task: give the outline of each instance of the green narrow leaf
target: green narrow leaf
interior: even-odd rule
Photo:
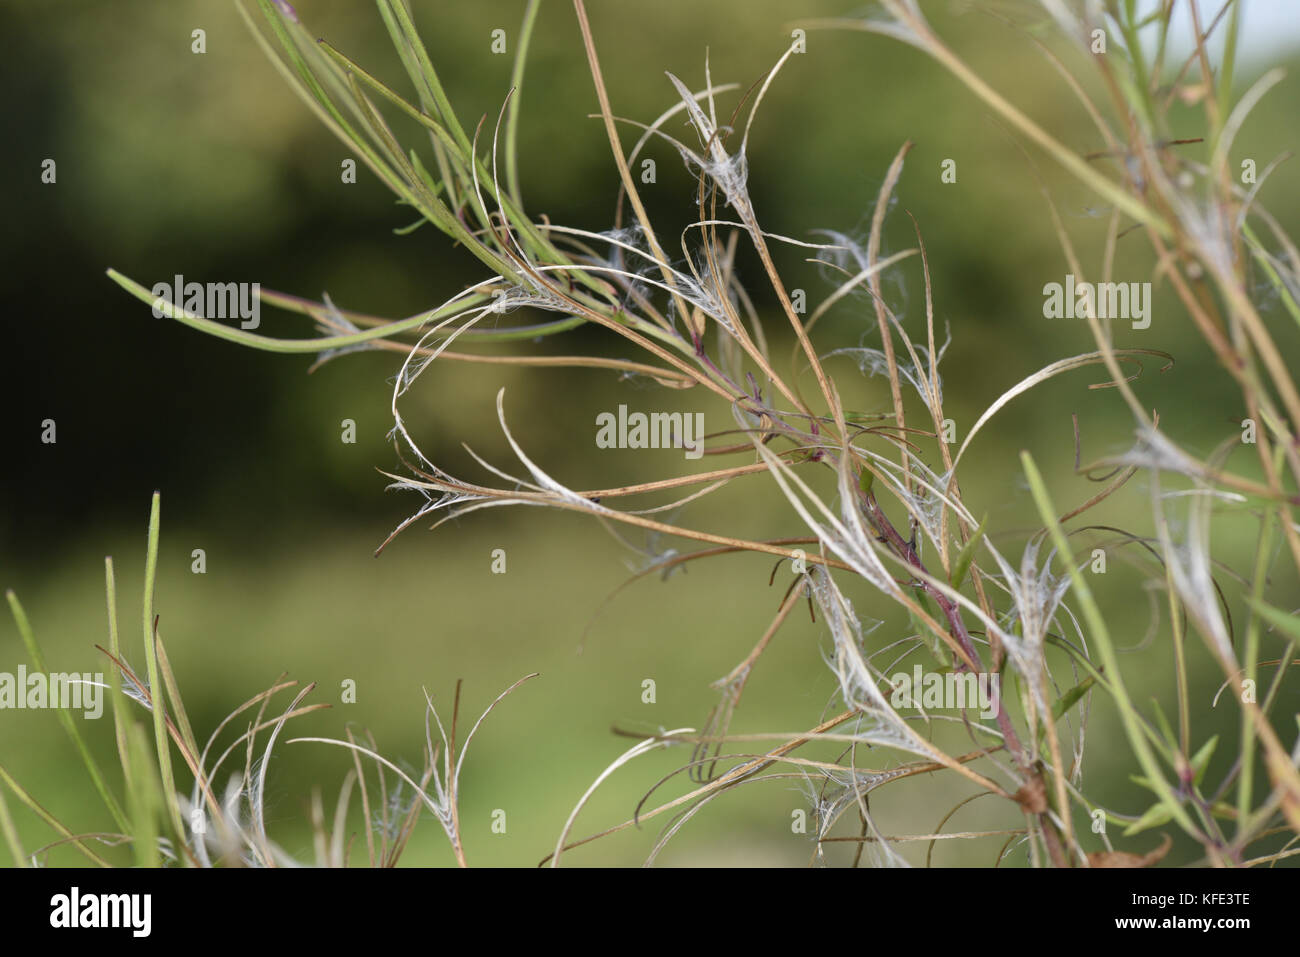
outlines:
[[[154,594],[159,542],[160,516],[160,492],[155,492],[152,497],[148,533],[143,604],[143,634],[148,680],[152,702],[154,737],[163,799],[169,812],[178,854],[186,842],[186,833],[176,796],[176,789],[166,722],[166,696],[160,676],[154,637]],[[137,763],[138,749],[132,749],[132,764]]]
[[[984,533],[988,517],[986,512],[977,529],[963,546],[953,564],[950,584],[955,588],[960,588],[973,560],[975,552]]]
[[[1072,589],[1080,604],[1084,620],[1099,651],[1128,741],[1143,770],[1152,782],[1170,815],[1188,834],[1199,835],[1200,831],[1183,806],[1178,796],[1161,774],[1152,745],[1162,747],[1159,741],[1148,741],[1143,725],[1123,680],[1119,662],[1106,619],[1097,604],[1087,579],[1076,565],[1070,543],[1056,517],[1059,513],[1052,501],[1042,477],[1030,453],[1023,451],[1020,457],[1038,511],[1069,576]]]
[[[257,0],[263,14],[281,48],[289,59],[301,81],[303,89],[341,126],[347,129],[347,122],[334,105],[328,94],[320,84],[291,32],[296,28],[300,31],[302,26],[286,22],[281,13],[269,0]]]
[[[1216,735],[1209,739],[1193,757],[1190,762],[1193,773],[1193,784],[1199,786],[1217,744],[1218,736]]]
[[[1169,743],[1171,748],[1176,748],[1177,737],[1173,731],[1171,726],[1158,700],[1153,697],[1152,702],[1156,720],[1164,736],[1165,741]]]
[[[1084,695],[1088,693],[1097,682],[1096,677],[1089,675],[1060,697],[1052,707],[1052,720],[1061,720],[1071,708],[1075,706]],[[1039,722],[1039,734],[1043,733],[1043,722]]]
[[[111,866],[78,838],[51,813],[41,805],[0,765],[0,779],[21,802],[34,812],[63,838],[96,865],[105,868]]]
[[[441,120],[460,146],[461,152],[465,155],[471,154],[470,141],[451,106],[433,64],[402,0],[377,0],[396,46],[406,60],[408,50],[418,69],[411,71],[413,81],[420,87],[421,81],[432,100]]]
[[[1220,121],[1229,115],[1227,106],[1231,98],[1239,31],[1239,18],[1243,2],[1232,3],[1219,68],[1219,83],[1217,95]],[[1220,131],[1216,130],[1216,138]]]
[[[1242,222],[1242,233],[1269,281],[1273,290],[1277,294],[1289,313],[1296,322],[1300,324],[1300,305],[1296,301],[1290,289],[1277,270],[1272,256],[1265,250],[1248,223]]]
[[[1265,603],[1251,600],[1250,603],[1253,609],[1271,624],[1280,629],[1293,639],[1300,640],[1300,617],[1284,612]]]
[[[26,856],[22,848],[17,831],[2,789],[0,789],[0,831],[4,836],[6,844],[13,859],[13,865],[16,869],[29,866]]]
[[[541,0],[529,0],[524,16],[516,46],[516,56],[512,72],[511,84],[513,91],[506,119],[505,144],[505,161],[508,190],[515,203],[522,209],[523,204],[518,175],[517,150],[517,131],[524,74],[532,34]]]
[[[1053,718],[1059,720],[1096,684],[1095,677],[1087,676],[1080,683],[1067,691],[1053,706]]]
[[[160,862],[158,838],[158,825],[164,796],[160,792],[161,787],[150,757],[147,735],[141,723],[133,722],[127,728],[128,749],[132,765],[137,771],[135,785],[128,795],[132,821],[133,849],[137,866],[147,868],[157,868]]]
[[[60,723],[77,750],[98,794],[119,827],[125,830],[127,819],[119,804],[110,791],[99,766],[91,754],[88,746],[67,709],[59,707],[54,709]],[[45,661],[33,633],[28,619],[15,593],[7,589],[6,596],[19,632],[33,666],[37,672],[48,674]]]
[[[1123,835],[1127,837],[1135,835],[1143,831],[1169,823],[1172,817],[1169,807],[1163,803],[1158,803],[1153,805],[1135,822],[1131,824],[1124,830]]]
[[[110,661],[109,680],[114,718],[115,739],[128,793],[133,785],[133,777],[126,734],[126,729],[129,718],[127,704],[122,688],[122,676],[116,661],[122,661],[118,625],[115,575],[111,556],[105,558],[107,605],[109,624],[109,651],[114,660]]]

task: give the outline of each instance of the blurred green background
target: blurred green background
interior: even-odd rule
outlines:
[[[746,655],[775,612],[789,569],[769,588],[767,558],[732,555],[639,581],[604,603],[654,549],[689,546],[625,534],[623,543],[578,516],[529,509],[485,511],[431,533],[412,527],[375,559],[373,551],[418,501],[383,488],[399,464],[387,436],[394,355],[362,352],[305,373],[312,359],[251,352],[155,318],[103,276],[110,265],[147,285],[176,275],[245,281],[382,315],[407,315],[442,301],[483,270],[431,227],[396,236],[412,219],[362,165],[355,186],[340,182],[340,163],[349,156],[282,81],[227,2],[173,0],[169,3],[0,4],[8,146],[1,153],[9,305],[0,582],[22,598],[52,670],[103,670],[93,644],[106,642],[102,558],[115,556],[128,657],[140,666],[139,600],[149,494],[162,490],[161,628],[198,737],[285,671],[336,706],[296,721],[295,734],[341,735],[345,727],[369,728],[389,759],[420,764],[424,687],[447,715],[458,679],[471,718],[519,676],[540,671],[486,721],[464,767],[462,817],[470,863],[531,866],[550,851],[574,801],[631,740],[610,731],[700,726],[716,698],[709,687]],[[1068,272],[1036,177],[1043,177],[1089,270],[1099,270],[1106,218],[1096,200],[1017,140],[952,78],[916,51],[868,33],[814,32],[771,89],[750,137],[748,183],[767,230],[814,241],[816,228],[865,237],[884,172],[904,140],[914,141],[885,233],[888,252],[915,244],[909,210],[927,242],[937,315],[953,338],[940,370],[959,440],[998,394],[1046,363],[1093,347],[1083,323],[1042,318],[1042,287]],[[618,407],[704,411],[710,430],[730,424],[725,408],[606,372],[528,371],[447,362],[433,367],[405,400],[424,452],[455,475],[482,477],[460,444],[513,471],[492,402],[503,385],[509,424],[535,462],[575,489],[680,473],[680,453],[596,450],[593,414]],[[700,89],[705,73],[748,89],[788,47],[793,20],[853,13],[836,2],[592,3],[590,8],[615,113],[648,123],[676,100],[665,69]],[[522,98],[520,158],[525,198],[533,215],[598,231],[612,226],[617,184],[571,4],[550,0],[541,11]],[[963,492],[1011,556],[1036,523],[1016,454],[1030,448],[1062,506],[1083,502],[1096,488],[1073,473],[1072,412],[1079,415],[1085,461],[1128,448],[1132,427],[1117,395],[1085,388],[1104,377],[1096,368],[1061,377],[1004,410],[973,447]],[[1178,364],[1162,375],[1150,362],[1138,387],[1172,435],[1203,456],[1237,429],[1241,401],[1162,283],[1148,331],[1117,330],[1117,345],[1173,352]],[[924,3],[935,27],[975,69],[1061,140],[1082,153],[1102,148],[1085,112],[1024,33],[969,3]],[[709,805],[659,858],[666,865],[805,864],[814,846],[790,825],[809,788],[789,779],[740,789]],[[512,57],[491,54],[491,30],[505,29],[511,54],[525,4],[416,4],[417,20],[463,123],[494,120],[509,86]],[[738,733],[809,729],[834,708],[826,628],[794,614],[756,668],[731,730]],[[1,713],[2,764],[74,831],[110,826],[52,712]],[[316,785],[330,806],[351,759],[339,748],[278,743],[267,793],[270,832],[291,854],[310,856],[306,807]],[[1127,655],[1136,699],[1173,713],[1168,628],[1147,637],[1147,575],[1114,557],[1104,597]],[[715,532],[771,537],[804,533],[769,481],[760,477],[689,507],[678,520]],[[308,27],[405,92],[401,69],[371,4],[303,2],[296,6]],[[1094,702],[1083,789],[1124,814],[1144,811],[1147,795],[1127,780],[1136,767],[1107,702]],[[887,834],[927,834],[972,788],[950,777],[922,777],[873,793],[871,809]],[[576,824],[578,836],[625,820],[648,788],[687,758],[678,749],[646,757],[609,780]],[[1264,165],[1295,143],[1296,85],[1289,79],[1256,109],[1232,154]],[[654,143],[658,180],[643,193],[667,243],[693,218],[694,181],[673,151]],[[879,344],[868,302],[850,297],[818,324],[821,349]],[[570,853],[570,864],[636,864],[652,846],[662,818]],[[1236,732],[1236,711],[1211,704],[1220,678],[1195,647],[1194,738]],[[918,339],[924,327],[924,287],[916,258],[885,285],[892,305]],[[1094,515],[1096,522],[1149,534],[1149,492],[1141,477]],[[1258,528],[1238,513],[1214,523],[1219,558],[1246,573]],[[855,408],[884,412],[889,389],[842,357],[828,362]],[[794,247],[778,248],[785,283],[818,302],[836,283]],[[1294,170],[1282,166],[1261,199],[1291,232],[1300,222]],[[940,842],[934,863],[991,865],[1006,838]],[[791,348],[755,260],[741,258],[783,369]],[[1018,827],[1019,816],[987,799],[961,809],[948,831]],[[893,608],[859,588],[849,593],[884,645],[908,627]],[[1137,231],[1120,240],[1117,279],[1151,280],[1152,256]],[[426,814],[403,862],[450,863],[442,832]],[[603,332],[581,329],[542,350],[613,351]],[[308,320],[263,310],[262,333],[310,335]],[[111,719],[83,725],[115,781]],[[0,625],[0,670],[15,671],[23,651],[9,618]],[[1285,356],[1298,356],[1294,324],[1265,300]],[[32,813],[15,808],[27,849],[54,839]],[[1040,34],[1028,4],[990,5]],[[1198,113],[1183,111],[1178,136],[1199,136]],[[1283,573],[1270,584],[1277,605],[1296,587]],[[1154,834],[1126,841],[1112,834],[1122,850],[1149,851]],[[57,444],[40,443],[40,421],[57,421]],[[491,574],[492,549],[506,549],[508,573]],[[1241,89],[1272,63],[1246,61]],[[1300,704],[1292,684],[1276,709],[1286,716]],[[57,183],[40,183],[41,162],[57,161]],[[206,54],[191,53],[191,30],[206,30]],[[941,162],[956,160],[957,183],[940,183]],[[357,422],[357,443],[339,441],[344,418]],[[357,681],[357,703],[339,702],[344,680]],[[206,574],[190,572],[194,548],[206,551]],[[657,703],[641,702],[646,678],[657,682]],[[506,834],[491,831],[494,810],[506,811]],[[1169,862],[1190,859],[1196,847],[1179,843]],[[898,846],[920,864],[925,843]],[[1209,776],[1226,771],[1225,745]],[[81,860],[57,848],[52,864]]]

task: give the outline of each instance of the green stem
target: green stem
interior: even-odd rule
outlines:
[[[1041,476],[1030,454],[1024,450],[1021,459],[1036,505],[1071,580],[1071,585],[1081,605],[1085,620],[1100,652],[1105,671],[1111,676],[1110,683],[1126,735],[1137,758],[1150,782],[1176,822],[1189,834],[1200,839],[1200,832],[1167,782],[1142,730],[1141,721],[1123,680],[1116,651],[1105,620],[1085,578],[1075,563],[1069,542],[1056,519],[1057,513]]]

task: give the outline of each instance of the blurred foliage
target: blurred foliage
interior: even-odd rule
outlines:
[[[127,597],[152,489],[163,490],[162,628],[199,737],[283,670],[321,684],[318,700],[335,700],[344,677],[358,679],[359,703],[312,716],[298,732],[338,733],[346,720],[372,728],[386,754],[419,760],[424,685],[443,702],[463,676],[471,712],[529,670],[543,674],[501,706],[469,761],[464,814],[470,863],[532,864],[550,849],[569,808],[603,766],[629,743],[609,727],[699,726],[714,698],[708,688],[751,648],[781,597],[763,560],[745,556],[638,583],[601,608],[641,557],[573,517],[489,512],[435,534],[408,530],[377,561],[369,554],[415,503],[381,491],[397,460],[386,437],[393,356],[349,356],[304,376],[310,360],[255,354],[156,319],[103,277],[109,265],[149,282],[177,275],[236,279],[384,315],[406,315],[441,301],[482,270],[428,227],[397,237],[413,218],[361,168],[356,186],[339,182],[343,151],[282,82],[226,2],[107,4],[0,4],[9,145],[0,154],[9,308],[0,578],[21,595],[54,668],[99,669],[91,644],[103,641],[102,555],[114,553]],[[1050,360],[1093,348],[1085,325],[1042,318],[1042,286],[1067,272],[1037,179],[1050,191],[1087,263],[1099,264],[1104,224],[1080,188],[1021,151],[1015,138],[937,67],[902,45],[866,34],[814,32],[770,91],[750,141],[750,189],[765,229],[806,239],[819,227],[862,236],[887,165],[904,139],[914,139],[886,237],[893,249],[914,243],[910,210],[928,246],[938,318],[951,328],[944,389],[961,431],[1003,390]],[[787,47],[793,19],[846,13],[830,0],[692,3],[593,5],[592,18],[616,114],[648,122],[675,101],[665,69],[700,88],[706,75],[748,89]],[[494,462],[504,453],[491,398],[505,384],[512,426],[536,461],[574,487],[615,484],[633,459],[593,447],[593,412],[613,406],[611,374],[504,370],[447,363],[421,381],[421,434],[432,457],[464,466],[463,440]],[[612,226],[617,185],[570,5],[544,4],[523,93],[520,152],[524,195],[533,214],[597,230]],[[1014,453],[1031,447],[1061,503],[1085,500],[1094,488],[1074,474],[1070,413],[1080,414],[1085,460],[1128,446],[1128,418],[1120,402],[1077,372],[1008,407],[972,451],[985,463],[965,497],[1004,530],[1036,526]],[[934,25],[966,60],[1066,144],[1098,149],[1087,117],[1027,36],[965,2],[926,5]],[[1241,417],[1233,392],[1167,290],[1157,286],[1152,328],[1119,333],[1116,344],[1173,352],[1179,362],[1159,379],[1161,423],[1191,447]],[[494,121],[508,88],[511,58],[489,53],[491,29],[517,30],[523,2],[417,5],[417,16],[462,119]],[[721,801],[692,824],[700,834],[664,856],[666,863],[803,863],[812,847],[790,832],[790,812],[805,800],[770,790]],[[781,632],[751,685],[732,731],[808,728],[831,696],[833,680],[820,661],[821,628],[805,619]],[[92,829],[77,768],[49,713],[5,713],[10,768],[63,819]],[[397,87],[402,74],[371,5],[301,2],[302,20]],[[272,774],[284,827],[298,829],[310,782],[332,799],[348,762],[342,755],[281,745]],[[1291,82],[1262,102],[1236,149],[1262,166],[1292,144],[1296,98]],[[619,820],[679,756],[658,754],[619,776],[579,820],[578,833]],[[674,153],[652,145],[659,181],[645,192],[656,222],[686,224],[696,184]],[[882,798],[880,813],[925,834],[964,793],[939,801],[909,784]],[[1170,649],[1142,641],[1148,604],[1139,580],[1115,610],[1145,668],[1166,673]],[[875,325],[864,300],[847,299],[823,321],[822,343],[869,344]],[[1300,192],[1286,166],[1262,197],[1291,233],[1300,223]],[[708,504],[737,531],[754,509],[781,506],[770,489],[753,489]],[[571,862],[634,862],[649,844],[643,833],[574,853]],[[913,260],[889,293],[904,322],[924,314],[919,265]],[[1135,812],[1124,748],[1087,771],[1121,776],[1097,794]],[[787,248],[780,267],[815,303],[834,283]],[[1120,242],[1119,276],[1149,279],[1152,258],[1136,234]],[[887,409],[887,387],[832,364],[867,411]],[[1146,496],[1135,492],[1106,505],[1109,524],[1143,528]],[[1215,525],[1228,557],[1248,563],[1255,529]],[[446,862],[439,831],[420,828],[410,862]],[[975,803],[954,819],[965,828],[1015,826]],[[10,624],[0,627],[0,670],[14,670],[22,651]],[[307,335],[307,320],[263,310],[264,329]],[[991,863],[997,846],[978,860],[936,850],[936,863]],[[509,550],[508,575],[489,574],[493,547]],[[505,807],[508,835],[490,834],[488,813]],[[57,420],[58,445],[38,443],[43,418]],[[191,548],[207,550],[207,575],[189,573]],[[642,678],[658,680],[658,704],[640,704]],[[109,754],[113,735],[106,721],[87,733]],[[38,182],[43,159],[58,161],[56,186]],[[1092,734],[1115,733],[1110,714],[1098,707]],[[339,442],[341,419],[357,421],[357,445]],[[958,183],[940,184],[942,159],[957,160]],[[1212,669],[1201,668],[1198,701],[1213,696]],[[207,54],[190,53],[192,29],[207,30]],[[680,400],[647,387],[646,400],[667,408]],[[29,847],[41,828],[21,818]]]

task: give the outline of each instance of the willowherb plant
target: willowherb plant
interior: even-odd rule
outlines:
[[[95,646],[111,664],[109,687],[125,804],[118,799],[66,709],[58,714],[116,830],[78,834],[43,806],[0,764],[0,782],[60,837],[30,853],[24,849],[4,795],[0,789],[0,831],[17,867],[43,866],[52,850],[67,844],[95,867],[113,866],[103,849],[130,845],[136,866],[235,867],[295,867],[304,865],[269,836],[266,818],[266,780],[273,752],[287,722],[331,706],[305,703],[316,683],[301,688],[279,715],[267,715],[276,696],[299,685],[282,673],[271,686],[227,714],[200,748],[170,665],[154,611],[154,583],[160,532],[160,494],[154,493],[150,515],[142,617],[145,678],[130,666],[120,643],[116,579],[112,557],[105,560],[109,647]],[[459,817],[460,776],[469,744],[485,719],[501,701],[534,674],[512,684],[488,706],[463,739],[458,739],[460,683],[457,688],[449,730],[426,691],[425,750],[419,781],[379,753],[372,735],[346,731],[346,740],[324,737],[295,737],[283,743],[325,743],[351,750],[354,760],[340,787],[332,822],[326,822],[320,788],[312,788],[310,814],[314,867],[351,867],[355,832],[347,837],[347,824],[354,791],[359,792],[367,864],[371,867],[395,867],[406,848],[423,809],[430,811],[442,827],[459,867],[467,866]],[[42,652],[20,601],[11,590],[5,595],[34,669],[45,672]],[[188,793],[179,790],[174,755],[182,760],[192,780]],[[130,715],[133,705],[149,715],[149,729]],[[219,751],[218,740],[240,728],[244,728]],[[439,730],[436,744],[429,717]],[[374,763],[373,782],[365,766]],[[233,757],[234,770],[222,770]]]
[[[497,116],[468,129],[456,114],[404,0],[377,0],[377,7],[415,92],[407,100],[327,41],[313,38],[288,3],[257,0],[265,29],[240,5],[256,39],[311,109],[398,197],[486,266],[487,275],[433,309],[396,322],[264,290],[261,300],[312,317],[323,336],[281,340],[234,328],[167,302],[113,270],[117,283],[186,326],[262,350],[331,356],[357,349],[391,349],[404,357],[392,391],[393,439],[409,469],[393,483],[423,502],[402,526],[511,504],[558,508],[702,546],[659,558],[650,571],[734,551],[792,559],[798,577],[750,655],[716,685],[721,699],[701,732],[682,730],[646,737],[599,777],[560,834],[551,865],[569,848],[577,814],[606,775],[651,748],[689,742],[693,788],[601,834],[672,812],[651,859],[691,816],[724,791],[771,776],[795,777],[813,788],[817,861],[840,818],[858,812],[858,848],[879,863],[906,863],[869,807],[870,792],[899,780],[943,771],[1007,802],[1023,819],[994,859],[1021,843],[1032,863],[1060,866],[1147,866],[1169,848],[1143,856],[1116,848],[1101,821],[1127,825],[1126,835],[1168,825],[1203,846],[1202,862],[1239,865],[1288,857],[1300,826],[1300,776],[1292,721],[1273,722],[1300,628],[1265,592],[1277,542],[1299,571],[1300,395],[1256,301],[1258,274],[1296,322],[1300,253],[1257,199],[1262,180],[1246,191],[1229,175],[1230,146],[1250,110],[1278,77],[1272,73],[1231,103],[1239,3],[1228,1],[1211,24],[1189,3],[1196,49],[1169,88],[1161,85],[1175,0],[1140,21],[1131,0],[1041,0],[1040,9],[1070,48],[1064,58],[1038,45],[1088,110],[1106,150],[1082,155],[1055,139],[972,70],[934,31],[915,0],[883,0],[869,17],[803,23],[794,43],[727,115],[717,100],[739,87],[712,83],[697,91],[668,74],[675,101],[648,124],[619,120],[609,99],[583,0],[573,5],[620,188],[611,223],[603,232],[532,218],[520,190],[516,135],[528,42],[540,3],[526,7],[511,90]],[[749,133],[770,86],[812,28],[880,32],[924,53],[1110,208],[1101,282],[1110,284],[1120,232],[1143,232],[1187,316],[1241,392],[1259,468],[1227,469],[1231,441],[1205,461],[1178,446],[1143,403],[1130,370],[1155,350],[1115,348],[1108,315],[1083,301],[1096,350],[1063,358],[1005,389],[953,451],[948,440],[928,258],[918,225],[915,248],[882,257],[882,228],[911,144],[904,143],[884,177],[865,246],[832,232],[822,244],[765,232],[747,188]],[[519,464],[508,468],[477,457],[483,477],[453,476],[424,455],[401,412],[402,397],[431,362],[474,359],[454,348],[557,336],[586,323],[601,327],[622,354],[496,358],[499,362],[606,369],[673,389],[693,389],[736,422],[705,450],[733,464],[614,488],[573,489],[556,480],[508,428],[504,389],[495,402],[502,430]],[[960,479],[970,444],[1004,405],[1055,376],[1099,364],[1131,412],[1138,439],[1127,454],[1079,468],[1087,476],[1109,466],[1099,493],[1062,513],[1028,451],[1021,463],[1043,526],[1013,555],[964,499]],[[1156,633],[1175,648],[1176,729],[1138,709],[1090,575],[1070,539],[1090,529],[1076,522],[1141,472],[1150,486],[1154,535],[1120,533],[1106,548],[1140,545],[1168,603],[1167,622]],[[728,726],[756,661],[791,612],[806,599],[831,634],[839,713],[759,754],[725,754]],[[1100,807],[1081,786],[1087,724],[1094,691],[1112,700],[1153,803],[1142,815]],[[914,653],[953,687],[996,689],[1007,674],[1015,695],[987,694],[955,720],[971,746],[952,752],[918,731],[917,714],[901,712],[889,667]],[[732,483],[772,480],[808,534],[744,538],[664,518]],[[1216,741],[1198,739],[1188,696],[1191,625],[1241,709],[1238,760],[1213,784],[1204,778]],[[632,169],[653,137],[671,145],[697,177],[696,220],[679,235],[680,259],[647,214]],[[1212,508],[1248,509],[1261,521],[1254,570],[1234,577],[1248,617],[1243,641],[1234,626],[1207,528]],[[736,267],[739,243],[751,245],[796,345],[794,355],[780,362]],[[873,348],[814,343],[816,322],[848,294],[865,291],[879,341]],[[773,250],[786,245],[845,277],[806,317],[783,283]],[[889,413],[875,418],[846,409],[826,359],[851,355],[864,373],[887,380]],[[886,272],[916,256],[925,279],[925,325],[919,332],[900,320],[881,290]],[[1182,159],[1169,148],[1169,108],[1176,98],[1202,105],[1207,163]],[[874,628],[847,597],[850,584],[878,592],[907,614],[908,630]],[[430,798],[428,776],[412,785],[450,822],[456,776],[449,763]],[[429,135],[423,152],[399,142],[385,115],[415,120]],[[1065,256],[1079,283],[1087,273],[1054,207],[1049,207]],[[1093,102],[1070,70],[1096,69],[1110,103]],[[838,761],[804,760],[794,752],[815,741],[841,748]],[[1216,29],[1228,35],[1216,78],[1205,44]],[[619,508],[624,499],[666,492],[674,498],[650,509]],[[1119,56],[1097,55],[1097,34],[1123,39]],[[511,326],[503,318],[525,308],[551,316]],[[690,121],[688,142],[665,132],[671,119]],[[621,122],[639,131],[629,150],[618,132]],[[1191,504],[1183,525],[1170,512],[1185,497]],[[799,388],[804,371],[817,385],[811,396]],[[1143,53],[1146,34],[1154,37],[1154,63]],[[867,745],[876,766],[858,766]]]

